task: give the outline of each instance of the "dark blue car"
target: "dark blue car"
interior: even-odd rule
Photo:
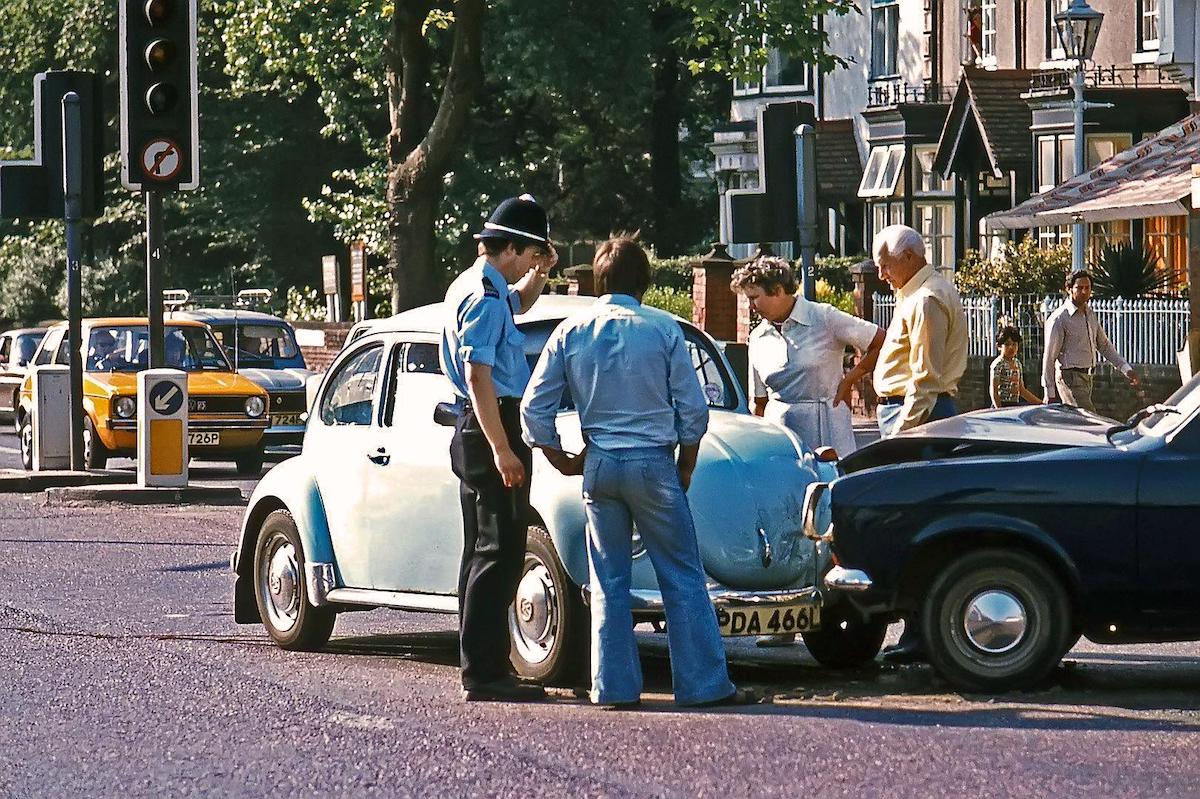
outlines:
[[[1063,405],[1031,406],[971,413],[934,423],[867,447],[842,460],[843,476],[808,493],[805,516],[809,535],[831,543],[836,565],[824,579],[829,591],[850,601],[867,625],[909,615],[919,619],[930,661],[945,678],[962,690],[997,691],[1030,686],[1044,678],[1082,635],[1099,644],[1200,640],[1200,375],[1160,405],[1151,406],[1124,424]]]

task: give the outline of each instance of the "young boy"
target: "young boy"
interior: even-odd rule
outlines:
[[[1016,357],[1021,343],[1021,335],[1015,327],[1007,326],[1001,329],[996,340],[1000,354],[990,365],[990,392],[993,408],[1010,407],[1020,405],[1022,400],[1039,405],[1042,400],[1028,390],[1024,384],[1021,363]]]

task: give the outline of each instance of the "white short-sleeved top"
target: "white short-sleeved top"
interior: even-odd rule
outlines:
[[[828,304],[809,301],[797,295],[793,309],[778,331],[772,323],[765,320],[751,332],[748,344],[752,395],[788,404],[809,400],[833,399],[844,375],[843,362],[845,347],[849,345],[865,352],[879,330],[875,324],[846,313]]]

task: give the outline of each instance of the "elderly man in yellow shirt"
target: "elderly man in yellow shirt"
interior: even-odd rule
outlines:
[[[966,369],[968,344],[966,320],[958,291],[926,261],[924,240],[916,230],[903,225],[894,225],[877,232],[873,244],[874,259],[881,279],[892,285],[896,298],[896,307],[873,373],[874,389],[879,398],[878,415],[880,434],[885,438],[929,421],[950,417],[957,412],[954,400],[959,382]],[[907,616],[901,641],[882,652],[886,662],[909,663],[925,660],[921,638],[915,619]]]
[[[926,422],[949,417],[957,413],[954,398],[967,364],[967,327],[960,297],[955,287],[926,262],[924,241],[917,231],[905,225],[891,225],[875,235],[873,251],[880,278],[892,286],[896,297],[896,307],[873,373],[874,389],[879,399],[878,416],[881,437],[888,437]]]

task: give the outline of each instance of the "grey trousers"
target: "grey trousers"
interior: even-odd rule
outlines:
[[[1062,403],[1075,406],[1089,411],[1096,412],[1093,400],[1093,375],[1084,372],[1060,370],[1056,378],[1056,385],[1059,398]]]

